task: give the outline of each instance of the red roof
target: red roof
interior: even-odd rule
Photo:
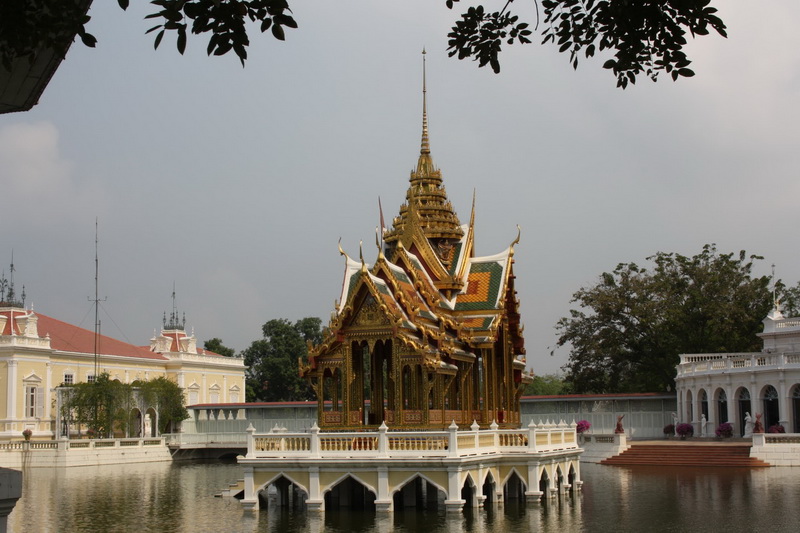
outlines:
[[[197,347],[197,353],[201,355],[211,356],[222,357],[227,357],[212,351],[199,347]]]
[[[52,348],[61,351],[94,354],[95,338],[94,332],[77,326],[72,325],[37,312],[38,322],[38,332],[40,337],[50,336]],[[148,349],[129,344],[103,335],[98,335],[98,354],[156,360],[167,360],[169,359],[157,353],[153,353]]]

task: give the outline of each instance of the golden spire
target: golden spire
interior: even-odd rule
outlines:
[[[430,154],[428,134],[427,108],[426,101],[426,52],[424,47],[422,52],[423,58],[423,108],[422,127],[421,154]]]
[[[430,151],[427,110],[426,52],[423,48],[423,80],[422,132],[421,147],[417,165],[411,173],[405,203],[401,206],[399,216],[394,218],[392,228],[384,234],[384,241],[390,248],[401,241],[406,250],[411,250],[415,239],[422,237],[429,242],[416,242],[417,253],[429,257],[431,261],[435,261],[437,255],[442,262],[439,266],[437,278],[444,278],[450,276],[447,271],[451,253],[440,250],[451,250],[455,243],[464,236],[464,232],[449,200],[442,182],[441,171],[435,168]]]

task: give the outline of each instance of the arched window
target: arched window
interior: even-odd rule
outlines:
[[[752,419],[750,395],[749,390],[745,388],[739,388],[736,394],[737,414],[737,419],[739,423],[740,435],[744,435],[745,427],[745,418],[747,413],[751,413],[751,417]]]
[[[709,417],[708,396],[706,390],[701,390],[700,393],[700,399],[699,397],[701,411],[701,415],[705,416],[707,421]]]
[[[727,397],[726,393],[723,388],[718,390],[717,397],[717,421],[719,425],[728,421],[728,412]]]
[[[800,385],[795,385],[792,390],[791,399],[792,408],[793,412],[793,425],[792,432],[796,433],[800,432]],[[789,431],[789,428],[786,430]]]
[[[765,430],[780,423],[780,413],[778,397],[778,392],[772,385],[768,385],[763,390],[763,402],[764,424]]]

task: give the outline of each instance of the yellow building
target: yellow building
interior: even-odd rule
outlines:
[[[184,389],[187,404],[244,401],[244,364],[241,358],[224,357],[197,347],[194,335],[188,335],[174,313],[159,335],[151,339],[150,346],[136,346],[78,327],[26,308],[21,302],[14,300],[13,289],[0,293],[0,439],[20,438],[22,430],[31,429],[35,438],[55,437],[57,425],[56,386],[93,381],[98,373],[108,373],[112,379],[127,383],[139,380],[145,381],[164,376],[174,381]]]

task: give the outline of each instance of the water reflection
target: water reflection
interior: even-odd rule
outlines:
[[[9,518],[9,531],[14,533],[46,531],[115,532],[216,532],[255,533],[279,531],[289,533],[421,531],[487,533],[497,531],[557,532],[566,531],[757,531],[794,530],[800,518],[796,503],[800,498],[799,469],[781,468],[753,469],[718,469],[647,467],[625,468],[583,464],[584,492],[576,497],[565,496],[540,504],[527,505],[509,502],[502,506],[450,515],[443,510],[405,510],[377,516],[374,512],[341,510],[318,514],[278,509],[256,513],[245,513],[237,500],[213,496],[243,474],[236,464],[178,464],[162,463],[44,470],[36,469],[25,471],[23,495]]]

